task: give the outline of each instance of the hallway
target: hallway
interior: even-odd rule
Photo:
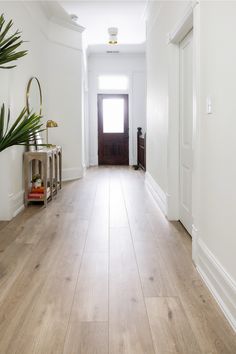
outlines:
[[[191,255],[191,239],[179,223],[169,223],[155,205],[144,187],[144,173],[124,167],[102,167],[89,169],[84,179],[66,183],[54,203],[50,203],[46,209],[35,206],[28,208],[9,223],[0,224],[0,354],[47,354],[51,353],[60,354],[100,354],[113,353],[152,354],[179,353],[183,354],[202,353],[236,353],[236,340],[231,328],[192,264]]]

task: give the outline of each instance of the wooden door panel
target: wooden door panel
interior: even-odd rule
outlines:
[[[129,137],[128,114],[128,94],[115,94],[117,95],[109,94],[99,94],[98,97],[98,155],[99,165],[103,165],[107,164],[112,165],[129,165]],[[118,100],[123,100],[123,126],[119,126],[118,129],[119,132],[104,132],[103,121],[104,123],[103,108],[103,104],[104,100],[114,100],[110,102],[112,107],[112,102],[117,99]],[[116,118],[115,113],[111,113],[111,120]],[[114,107],[115,110],[115,104]]]

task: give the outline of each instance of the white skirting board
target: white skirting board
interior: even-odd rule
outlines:
[[[62,180],[65,181],[70,181],[82,178],[84,177],[86,170],[86,166],[79,168],[71,168],[63,169],[62,172]]]
[[[226,271],[201,239],[198,239],[197,246],[197,261],[196,266],[199,273],[209,289],[225,315],[232,327],[236,333],[236,284],[235,282]]]
[[[166,217],[167,213],[167,198],[166,194],[157,183],[153,178],[149,172],[146,172],[145,175],[145,183],[148,190],[152,196],[154,200],[160,208]]]
[[[217,302],[235,332],[236,332],[236,284],[235,282],[221,265],[199,236],[196,228],[194,228],[193,239],[194,237],[194,260],[197,269],[204,282]],[[165,215],[167,214],[167,197],[165,193],[156,182],[148,171],[145,175],[145,183],[147,188],[157,205],[158,205]]]

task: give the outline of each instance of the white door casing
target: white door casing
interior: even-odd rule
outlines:
[[[193,221],[192,214],[192,179],[193,157],[193,150],[192,146],[193,136],[193,33],[192,31],[180,42],[180,165],[179,169],[180,173],[180,205],[179,209],[180,213],[180,220],[190,234],[192,233],[192,225]]]

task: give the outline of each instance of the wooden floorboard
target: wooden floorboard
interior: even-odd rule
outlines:
[[[144,173],[127,167],[102,167],[89,169],[84,179],[65,183],[57,197],[46,209],[40,206],[30,206],[10,222],[0,224],[0,354],[124,354],[162,354],[173,353],[232,354],[236,353],[236,338],[231,328],[194,267],[191,257],[191,239],[180,223],[169,223],[153,202],[144,185]]]
[[[198,354],[200,350],[193,331],[192,330],[180,301],[178,297],[155,297],[155,298],[146,298],[147,309],[151,327],[156,353],[165,353]]]

